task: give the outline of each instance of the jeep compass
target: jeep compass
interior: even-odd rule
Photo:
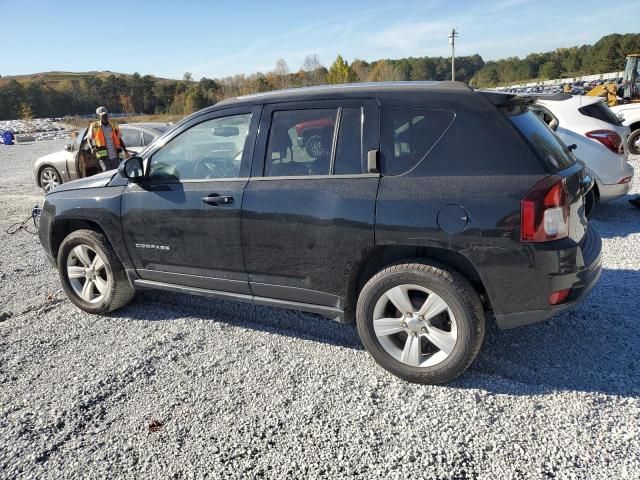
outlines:
[[[363,344],[376,362],[394,375],[413,382],[443,383],[460,374],[471,364],[482,344],[487,317],[505,329],[544,320],[581,302],[597,282],[601,269],[601,239],[586,220],[583,198],[591,183],[572,153],[529,108],[532,99],[503,93],[475,91],[462,84],[447,82],[396,82],[307,88],[259,94],[227,100],[189,116],[115,171],[64,184],[48,193],[39,220],[39,236],[70,300],[84,311],[101,315],[125,306],[139,289],[158,289],[313,312],[341,323],[355,322]]]

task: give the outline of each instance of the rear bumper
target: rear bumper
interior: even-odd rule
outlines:
[[[630,191],[632,182],[632,178],[631,180],[625,183],[621,184],[614,184],[610,185],[606,184],[598,184],[599,196],[600,202],[605,203],[612,201],[625,195]]]
[[[589,226],[584,243],[576,247],[575,258],[584,260],[576,262],[574,269],[567,269],[566,263],[560,272],[546,275],[540,275],[538,291],[550,293],[567,288],[572,288],[567,302],[560,305],[532,310],[509,313],[495,313],[496,321],[499,327],[503,329],[513,328],[543,321],[557,314],[571,309],[583,301],[589,294],[596,284],[601,274],[602,269],[601,250],[602,245],[600,236],[593,228]],[[549,256],[554,252],[546,252]]]

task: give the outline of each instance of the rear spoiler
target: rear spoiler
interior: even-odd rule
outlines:
[[[524,110],[528,106],[534,104],[538,97],[531,95],[517,95],[514,93],[509,93],[495,92],[491,90],[478,90],[478,93],[502,110],[507,110],[513,113]]]

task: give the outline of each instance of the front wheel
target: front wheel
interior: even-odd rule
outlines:
[[[630,153],[636,155],[640,155],[640,128],[634,130],[628,138],[628,149]]]
[[[60,175],[54,167],[48,166],[40,170],[39,179],[40,185],[47,194],[53,189],[62,183]]]
[[[484,337],[485,325],[484,312],[478,295],[466,279],[460,275],[435,265],[424,263],[409,263],[390,266],[377,274],[366,283],[358,299],[356,320],[359,334],[365,347],[379,365],[396,376],[411,382],[433,384],[448,382],[466,370],[478,353]]]
[[[71,301],[81,309],[89,313],[100,314],[116,310],[130,302],[134,294],[134,290],[130,284],[123,266],[104,235],[91,230],[77,230],[68,235],[61,244],[58,255],[58,270],[63,288]]]

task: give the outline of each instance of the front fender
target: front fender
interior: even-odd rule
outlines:
[[[39,234],[41,242],[48,256],[52,259],[56,260],[58,247],[64,238],[72,231],[78,228],[96,227],[104,233],[120,260],[127,269],[133,268],[127,251],[122,232],[120,217],[121,196],[125,186],[112,187],[91,188],[63,191],[55,191],[48,195],[44,204],[39,226]]]

